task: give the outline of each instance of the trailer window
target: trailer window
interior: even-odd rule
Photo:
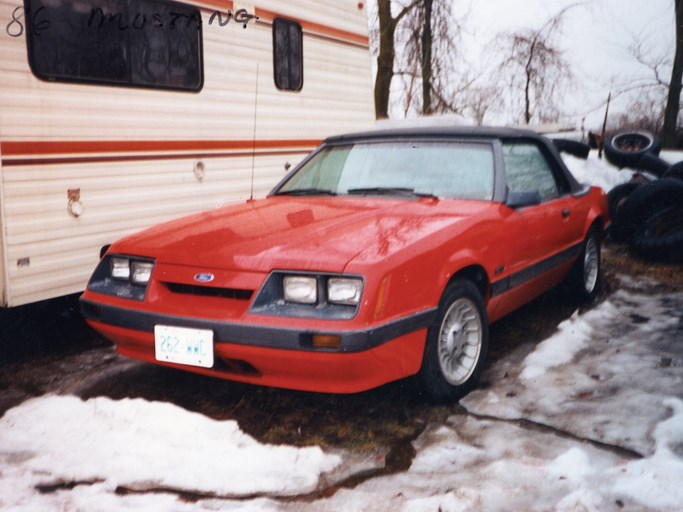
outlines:
[[[161,0],[24,0],[27,23],[27,42],[29,62],[34,74],[44,80],[195,91],[202,89],[203,80],[201,13],[198,9],[183,4]]]
[[[278,89],[285,90],[298,91],[302,89],[303,83],[303,54],[302,31],[301,26],[296,22],[280,18],[276,18],[273,23],[274,71],[275,84]]]

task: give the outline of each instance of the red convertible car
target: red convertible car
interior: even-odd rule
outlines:
[[[266,198],[209,211],[160,225],[120,240],[108,248],[81,298],[82,311],[92,326],[114,342],[121,355],[217,377],[255,384],[321,392],[346,393],[358,392],[413,375],[431,397],[438,400],[457,399],[473,388],[484,366],[488,346],[489,324],[564,281],[582,298],[594,298],[600,279],[600,243],[609,219],[604,191],[577,183],[550,140],[526,130],[470,127],[385,130],[331,137],[283,179]]]

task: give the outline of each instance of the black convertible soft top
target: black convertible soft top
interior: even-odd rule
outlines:
[[[385,141],[395,139],[417,138],[474,139],[487,139],[504,141],[527,141],[534,142],[544,148],[546,155],[553,160],[556,170],[563,174],[570,187],[571,193],[580,193],[587,188],[577,181],[564,163],[556,146],[552,140],[531,130],[525,129],[505,127],[471,126],[420,126],[418,127],[402,127],[382,129],[331,136],[324,140],[323,145],[349,144],[354,142]]]

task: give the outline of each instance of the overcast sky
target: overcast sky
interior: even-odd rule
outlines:
[[[668,56],[672,61],[674,44],[674,13],[673,0],[587,0],[568,12],[557,40],[577,78],[577,86],[566,100],[566,110],[576,114],[573,120],[578,126],[586,116],[586,128],[598,128],[602,123],[604,108],[595,109],[607,98],[609,91],[616,91],[627,77],[651,77],[652,73],[629,55],[628,48],[637,39],[646,44],[654,56]],[[468,33],[464,37],[467,59],[473,64],[479,60],[480,51],[493,40],[496,34],[526,28],[539,28],[552,16],[568,5],[578,3],[574,0],[453,0],[453,7],[456,17],[461,4],[463,12],[469,10],[466,26]],[[616,114],[620,109],[626,109],[631,100],[623,97],[616,100],[610,110]],[[666,67],[663,79],[670,80],[671,67]],[[485,119],[490,123],[504,120]]]
[[[653,76],[648,69],[638,64],[627,49],[638,38],[649,47],[653,55],[673,55],[674,29],[674,14],[673,0],[590,0],[568,11],[559,39],[559,43],[567,58],[576,67],[575,72],[582,85],[581,91],[584,95],[573,108],[581,114],[603,100],[611,89],[618,88],[617,84],[610,85],[611,81],[618,82],[628,76]],[[569,0],[480,0],[472,2],[468,26],[472,27],[475,40],[484,43],[499,32],[531,27],[536,28],[564,7],[577,2]],[[601,119],[605,112],[601,109],[599,115],[591,114],[586,122],[594,124],[596,117]],[[666,68],[666,80],[670,80],[670,68]],[[624,105],[617,101],[615,111]]]

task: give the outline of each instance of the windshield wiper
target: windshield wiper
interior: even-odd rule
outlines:
[[[283,195],[304,196],[311,195],[311,196],[318,195],[335,196],[338,194],[331,190],[312,188],[300,188],[302,189],[281,190],[274,193],[273,195]]]
[[[360,195],[404,195],[419,197],[433,198],[436,199],[439,198],[433,194],[417,192],[414,189],[401,187],[370,187],[366,188],[356,188],[350,189],[346,192],[351,195],[355,194]]]

